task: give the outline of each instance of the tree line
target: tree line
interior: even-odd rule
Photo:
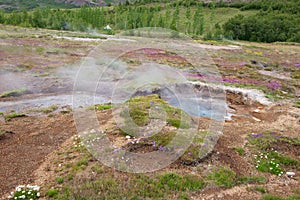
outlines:
[[[224,39],[222,38],[262,42],[288,41],[295,42],[300,42],[300,0],[294,0],[259,0],[248,2],[229,4],[222,1],[212,2],[206,4],[193,0],[178,1],[160,0],[138,0],[132,4],[128,1],[123,4],[119,4],[112,7],[92,7],[84,6],[80,8],[70,9],[59,9],[41,8],[30,11],[20,11],[6,12],[0,9],[0,23],[28,27],[44,28],[60,30],[68,30],[85,31],[91,29],[101,29],[108,24],[115,30],[127,30],[144,27],[159,27],[166,28],[182,32],[191,36],[201,36],[207,39]],[[214,28],[208,31],[204,31],[204,24],[203,7],[206,6],[211,10],[211,17],[213,17],[214,9],[218,7],[235,7],[241,10],[258,10],[257,14],[249,16],[238,15],[233,17],[223,24],[213,24]]]
[[[204,20],[202,12],[202,3],[197,4],[192,10],[190,5],[183,9],[182,6],[178,4],[170,4],[166,5],[158,4],[152,6],[142,5],[120,4],[113,7],[92,7],[86,6],[76,9],[58,9],[42,8],[31,11],[15,11],[8,13],[0,10],[0,23],[28,27],[44,28],[60,30],[75,30],[84,31],[91,28],[94,29],[100,29],[108,24],[114,28],[114,30],[126,30],[144,27],[160,27],[167,28],[178,31],[182,31],[188,34],[197,35],[202,35]]]

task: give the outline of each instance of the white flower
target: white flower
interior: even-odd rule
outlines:
[[[16,188],[16,191],[19,192],[21,191],[21,188]]]
[[[23,195],[18,198],[20,198],[25,199],[25,195]]]
[[[130,139],[131,138],[128,134],[126,137],[126,139]]]
[[[40,197],[40,193],[39,192],[35,195],[38,197]]]

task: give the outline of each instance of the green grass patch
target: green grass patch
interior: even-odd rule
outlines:
[[[298,138],[293,138],[283,137],[276,133],[268,132],[263,133],[255,134],[254,133],[250,134],[248,140],[248,145],[253,149],[255,153],[254,158],[256,165],[256,169],[263,172],[268,172],[279,176],[283,175],[284,168],[289,167],[294,167],[299,169],[300,165],[299,166],[299,161],[292,158],[282,153],[278,152],[274,150],[279,144],[294,145],[299,146],[300,142]]]
[[[155,107],[159,109],[161,109],[166,112],[166,120],[168,124],[177,128],[181,128],[186,129],[191,127],[190,120],[190,118],[187,113],[178,108],[173,107],[161,99],[160,99],[158,95],[150,95],[146,96],[140,96],[132,98],[127,102],[129,111],[129,116],[124,112],[120,115],[126,118],[131,118],[137,126],[144,126],[148,124],[150,122],[149,111],[151,107]],[[150,117],[154,118],[153,119],[157,117],[155,115]]]
[[[57,176],[56,181],[58,184],[62,184],[64,182],[64,178],[62,177],[58,177]]]
[[[23,114],[14,112],[9,114],[4,115],[5,121],[8,121],[14,118],[23,117],[27,115]]]
[[[16,96],[20,96],[25,93],[26,93],[26,89],[22,88],[13,90],[9,91],[6,91],[1,94],[0,93],[0,98],[11,97]]]
[[[263,184],[267,182],[266,178],[263,176],[241,176],[240,178],[239,176],[237,182],[240,184]]]
[[[267,192],[265,188],[259,186],[255,186],[254,188],[253,186],[253,190],[257,191],[263,194],[265,194]]]
[[[99,104],[89,107],[88,106],[88,110],[107,110],[113,108],[113,104],[111,103],[107,103],[109,104]]]
[[[62,190],[58,196],[58,199],[76,199],[76,197],[83,199],[155,199],[169,199],[172,197],[178,197],[176,198],[182,197],[182,199],[189,199],[187,192],[197,191],[201,190],[205,186],[204,181],[200,178],[196,176],[190,175],[180,175],[176,173],[166,173],[157,175],[153,176],[149,176],[144,174],[132,174],[127,177],[126,185],[121,179],[117,179],[111,174],[107,174],[106,176],[93,181],[88,180],[83,182],[79,185],[74,183],[69,182],[69,185],[65,184],[65,188]]]
[[[294,107],[300,108],[300,101],[295,101],[293,104]]]
[[[237,153],[241,156],[245,155],[245,150],[243,148],[239,147],[233,147],[233,149],[237,152],[239,152]]]
[[[46,192],[46,196],[52,198],[50,197],[54,198],[57,197],[58,193],[58,190],[56,189],[51,189]]]
[[[217,186],[225,187],[230,188],[236,185],[236,176],[235,172],[229,169],[229,168],[222,167],[217,170],[215,170],[207,175],[207,180],[213,181]]]
[[[53,112],[58,109],[58,106],[56,105],[52,105],[46,108],[36,109],[33,111],[37,112],[41,112],[45,114],[49,114],[49,113]]]

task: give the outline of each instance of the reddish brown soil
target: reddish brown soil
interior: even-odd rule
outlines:
[[[11,190],[16,186],[20,184],[31,183],[33,182],[33,178],[32,174],[44,160],[47,155],[56,149],[67,139],[76,133],[73,123],[72,115],[68,114],[64,115],[60,114],[53,117],[25,117],[13,119],[8,122],[0,121],[0,129],[7,132],[0,141],[0,158],[1,162],[0,169],[0,175],[1,179],[0,184],[0,196]]]

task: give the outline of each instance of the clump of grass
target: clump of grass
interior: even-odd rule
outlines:
[[[243,148],[239,147],[233,147],[234,150],[241,156],[245,155],[245,150]]]
[[[109,103],[105,104],[99,104],[86,108],[89,110],[107,110],[113,108],[113,104],[112,103]]]
[[[59,192],[55,189],[50,189],[46,192],[46,196],[49,197],[53,197],[51,198],[57,197],[58,193]]]
[[[222,167],[217,170],[215,170],[207,175],[207,179],[214,182],[217,186],[225,187],[229,188],[234,186],[235,184],[236,186],[236,175],[234,171],[230,170],[231,169],[224,167]]]
[[[295,101],[293,104],[294,107],[300,108],[300,101]]]
[[[58,177],[57,176],[56,181],[58,184],[62,184],[64,180],[64,178],[62,177]]]
[[[5,120],[8,121],[14,118],[23,117],[27,115],[23,114],[14,112],[6,115],[4,115]]]
[[[262,184],[266,183],[266,178],[262,176],[240,176],[242,177],[238,177],[237,182],[240,184]]]
[[[6,131],[2,130],[0,130],[0,140],[4,138],[5,137]]]
[[[121,116],[127,118],[131,118],[134,122],[136,124],[139,126],[143,126],[147,125],[150,121],[149,112],[151,106],[157,106],[164,110],[165,111],[167,116],[166,118],[166,122],[172,126],[176,127],[177,128],[181,128],[186,129],[191,127],[190,121],[190,117],[184,112],[181,109],[170,106],[170,105],[161,99],[160,99],[158,95],[154,94],[156,95],[140,96],[132,98],[127,102],[129,110],[129,116],[127,116],[125,112],[121,113]],[[156,116],[152,116],[153,118]]]
[[[15,96],[20,96],[26,92],[26,89],[22,88],[21,89],[17,89],[9,91],[3,92],[4,93],[0,94],[0,98],[10,97]]]
[[[267,192],[265,188],[258,186],[256,186],[252,189],[259,192],[263,194]]]
[[[47,114],[48,114],[52,112],[53,112],[58,109],[58,106],[56,105],[52,105],[46,108],[44,108],[33,110],[37,112],[41,112]]]
[[[175,173],[168,173],[160,176],[159,177],[158,183],[159,187],[166,187],[171,190],[176,191],[192,191],[202,189],[204,186],[204,182],[203,180],[196,177],[195,176],[187,175],[182,176]]]

